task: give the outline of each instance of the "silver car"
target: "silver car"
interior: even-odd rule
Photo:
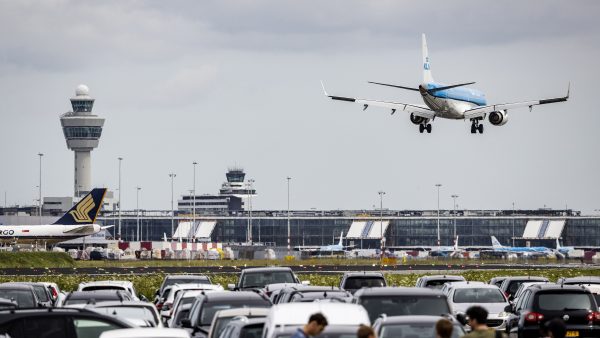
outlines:
[[[464,314],[469,307],[476,305],[483,307],[488,311],[487,325],[498,330],[503,330],[506,326],[506,321],[509,315],[503,310],[509,303],[506,297],[498,287],[494,285],[482,284],[472,284],[468,283],[454,283],[452,287],[447,294],[448,300],[452,308],[455,315],[460,313]]]

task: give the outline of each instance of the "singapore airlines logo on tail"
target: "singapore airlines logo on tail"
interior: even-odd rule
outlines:
[[[73,218],[77,223],[87,222],[91,224],[92,220],[89,216],[89,212],[96,206],[92,198],[91,194],[86,196],[82,202],[77,205],[75,210],[70,211],[70,213]]]

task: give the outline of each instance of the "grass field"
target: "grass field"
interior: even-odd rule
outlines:
[[[45,252],[0,252],[0,268],[32,267],[55,267],[59,268],[75,267],[76,263],[67,253]]]

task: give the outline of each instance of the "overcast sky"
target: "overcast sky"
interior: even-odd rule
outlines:
[[[71,109],[69,100],[78,84],[87,84],[95,101],[94,112],[106,120],[99,148],[92,152],[93,184],[116,190],[118,183],[118,157],[123,157],[122,181],[123,209],[135,209],[135,186],[142,186],[140,202],[143,209],[170,209],[170,172],[176,173],[175,196],[192,189],[193,161],[197,161],[197,193],[217,193],[228,166],[241,165],[256,183],[255,209],[286,209],[286,176],[291,176],[291,209],[369,209],[379,203],[378,190],[385,190],[384,207],[395,209],[436,209],[436,183],[441,183],[440,207],[452,208],[451,194],[459,194],[458,207],[476,209],[527,208],[572,208],[591,213],[600,208],[600,178],[598,92],[600,49],[600,1],[444,1],[436,2],[370,1],[0,1],[0,201],[6,191],[8,204],[32,204],[38,193],[38,152],[43,152],[43,196],[73,195],[73,152],[67,149],[58,116]],[[475,87],[485,92],[491,104],[563,96],[571,80],[570,102],[511,111],[509,123],[499,128],[486,123],[484,135],[471,135],[469,121],[434,120],[432,134],[420,134],[407,115],[371,107],[364,112],[360,105],[326,99],[319,82],[322,78],[331,94],[423,104],[418,93],[367,84],[372,80],[416,87],[422,81],[420,35],[427,33],[433,77],[443,83],[477,82]]]

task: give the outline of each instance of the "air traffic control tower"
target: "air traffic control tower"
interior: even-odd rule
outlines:
[[[86,85],[80,84],[76,90],[76,96],[70,99],[73,110],[62,115],[60,119],[67,145],[69,149],[74,151],[74,196],[78,198],[88,193],[91,189],[91,151],[98,146],[103,126],[105,119],[92,114],[94,99],[89,96],[89,89]]]

